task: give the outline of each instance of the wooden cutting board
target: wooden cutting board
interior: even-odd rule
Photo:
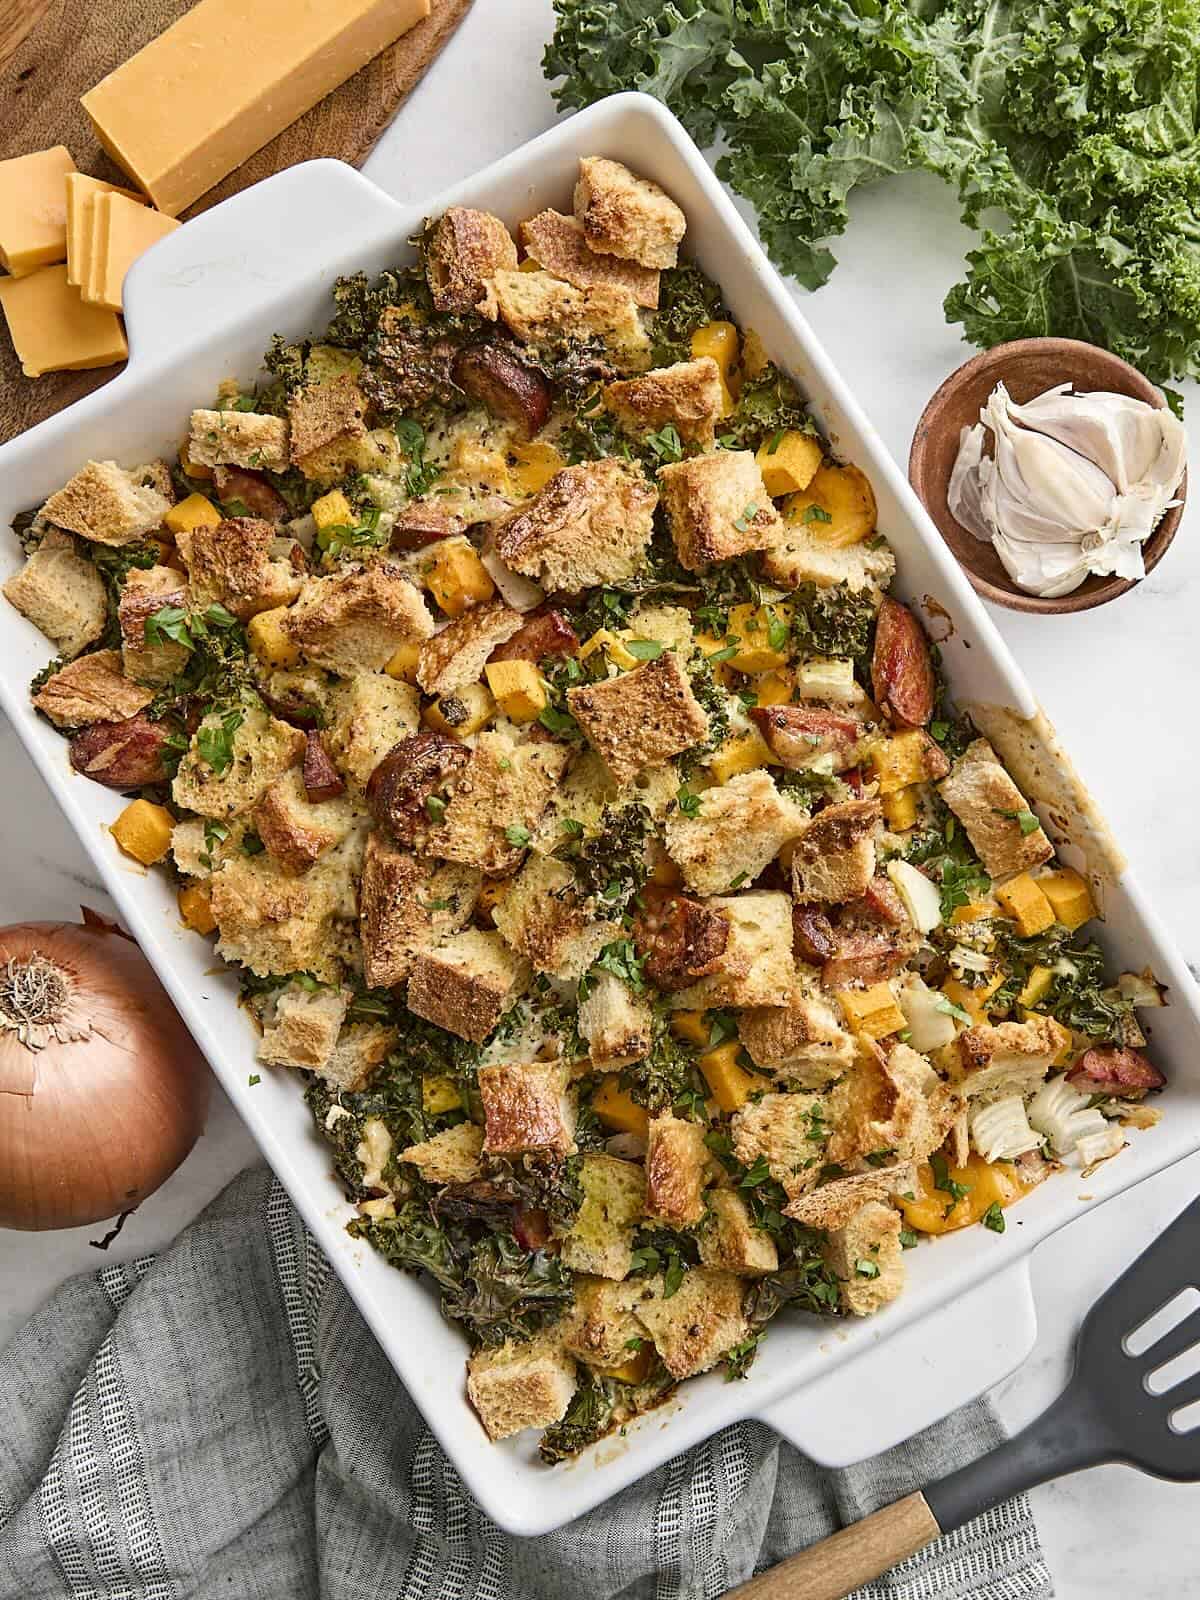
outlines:
[[[99,148],[79,101],[80,96],[190,8],[191,0],[0,0],[0,160],[61,143],[67,145],[79,170],[127,185],[129,181]],[[314,157],[334,157],[359,165],[462,20],[473,0],[432,0],[432,14],[273,140],[182,214],[185,218],[286,167]],[[22,375],[0,317],[0,443],[112,379],[120,366],[79,373],[57,373],[30,380]]]

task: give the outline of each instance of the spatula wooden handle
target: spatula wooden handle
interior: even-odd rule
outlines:
[[[727,1594],[726,1600],[840,1600],[938,1537],[941,1530],[922,1493],[915,1492],[780,1563]]]

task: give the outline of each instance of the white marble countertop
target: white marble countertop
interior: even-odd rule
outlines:
[[[1200,556],[1193,508],[1168,558],[1140,589],[1111,606],[1079,617],[1039,618],[998,610],[995,617],[1194,970],[1200,965],[1200,936],[1189,916],[1200,882],[1200,849],[1194,823],[1200,756],[1190,739],[1195,727]],[[941,298],[958,276],[970,237],[958,221],[952,197],[936,180],[916,176],[856,197],[850,232],[836,247],[841,263],[829,287],[799,302],[896,457],[904,463],[913,426],[932,389],[969,353],[940,315]],[[472,14],[374,153],[366,172],[401,199],[432,195],[545,129],[554,113],[538,64],[551,24],[550,0],[478,0]],[[1195,1489],[1163,1484],[1116,1467],[1093,1471],[1035,1491],[1039,1523],[1061,1600],[1178,1600],[1200,1596],[1200,1520]],[[1089,1304],[1200,1188],[1199,1155],[1077,1221],[1041,1246],[1032,1266],[1040,1332],[1032,1357],[995,1394],[1002,1416],[1014,1428],[1038,1413],[1066,1380],[1074,1332]],[[74,917],[81,900],[110,911],[78,846],[7,725],[0,722],[0,862],[0,923]],[[111,1254],[125,1258],[159,1248],[256,1154],[250,1138],[218,1089],[206,1134],[176,1175],[130,1219]],[[103,1230],[94,1228],[44,1236],[0,1232],[0,1342],[4,1341],[59,1281],[103,1262],[88,1242]],[[1200,389],[1186,386],[1193,461],[1200,461]]]

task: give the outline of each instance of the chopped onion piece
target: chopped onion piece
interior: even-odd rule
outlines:
[[[897,988],[897,1000],[907,1022],[912,1049],[924,1055],[952,1042],[957,1032],[952,1015],[947,1011],[938,1009],[939,1001],[944,1005],[944,996],[928,987],[920,977],[911,973]]]
[[[912,864],[897,858],[887,864],[887,874],[896,888],[915,927],[923,934],[929,933],[942,922],[940,890]]]
[[[986,1161],[1011,1160],[1040,1147],[1042,1141],[1027,1120],[1023,1099],[1019,1094],[1012,1094],[978,1109],[970,1116],[970,1136],[977,1152]]]
[[[1103,1129],[1080,1138],[1075,1147],[1075,1153],[1079,1157],[1081,1165],[1086,1168],[1120,1153],[1124,1146],[1125,1141],[1119,1124],[1105,1122]]]
[[[1088,1107],[1088,1097],[1068,1082],[1064,1074],[1050,1079],[1040,1088],[1030,1104],[1028,1116],[1032,1126],[1049,1139],[1056,1155],[1064,1156],[1072,1152],[1081,1140],[1102,1132],[1108,1124],[1098,1109]]]

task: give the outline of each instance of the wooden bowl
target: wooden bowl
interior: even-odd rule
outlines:
[[[945,380],[928,403],[913,435],[908,468],[910,481],[944,539],[980,595],[1003,606],[1027,612],[1076,613],[1107,603],[1135,586],[1132,580],[1092,574],[1072,593],[1056,598],[1040,597],[1021,590],[1008,575],[991,543],[979,540],[953,517],[947,503],[948,486],[963,427],[974,424],[997,382],[1003,381],[1015,402],[1024,403],[1058,384],[1069,381],[1078,392],[1105,391],[1126,394],[1162,408],[1166,403],[1162,393],[1132,366],[1100,347],[1066,338],[1039,337],[1004,343],[974,357]],[[1177,493],[1181,503],[1166,513],[1142,548],[1147,573],[1159,563],[1179,527],[1187,485],[1186,474]]]

